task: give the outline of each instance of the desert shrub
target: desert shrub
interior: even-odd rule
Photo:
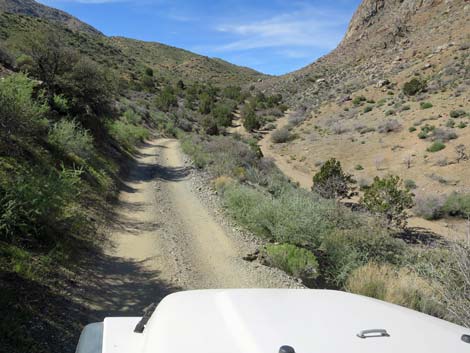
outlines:
[[[0,46],[0,63],[7,67],[13,67],[15,63],[15,61],[12,55],[2,46]]]
[[[315,198],[305,190],[284,187],[276,198],[257,190],[242,185],[231,185],[224,192],[224,201],[230,214],[257,235],[283,243],[288,243],[300,246],[318,247],[322,239],[332,232],[336,227],[347,228],[356,226],[359,221],[351,211],[332,201]]]
[[[221,103],[217,104],[216,104],[212,110],[213,118],[214,116],[215,120],[219,126],[227,127],[231,125],[232,123],[232,110],[230,106],[226,104]]]
[[[393,303],[426,313],[433,315],[439,315],[441,310],[438,304],[433,299],[433,291],[431,285],[424,279],[420,277],[413,271],[403,268],[398,270],[389,265],[380,265],[373,263],[369,263],[353,272],[347,282],[346,289],[350,292],[367,296]]]
[[[3,236],[4,241],[18,242],[27,239],[51,237],[54,233],[67,230],[68,234],[75,232],[81,214],[77,208],[76,199],[79,194],[81,182],[80,177],[81,171],[63,168],[59,171],[53,170],[43,171],[39,169],[28,168],[17,165],[1,165],[8,174],[7,178],[5,174],[0,176],[0,232]]]
[[[458,126],[458,128],[462,129],[467,127],[468,125],[468,124],[464,122],[460,122]]]
[[[51,108],[62,114],[66,114],[67,113],[69,109],[69,105],[68,101],[66,97],[62,95],[54,95],[52,99],[52,103]]]
[[[272,142],[277,143],[284,143],[289,141],[292,139],[292,135],[288,129],[284,127],[285,128],[278,129],[273,132],[271,136],[271,138]]]
[[[408,129],[410,131],[408,132],[413,132],[417,130],[416,127],[413,126]]]
[[[155,101],[157,108],[163,111],[167,112],[173,107],[177,106],[177,99],[173,89],[171,86],[167,86],[162,89],[162,90],[159,95],[155,98]]]
[[[38,134],[38,129],[42,129],[46,126],[42,116],[47,110],[46,106],[35,101],[32,99],[35,84],[23,74],[15,74],[0,80],[0,124],[2,128],[0,130],[0,136],[6,138],[13,134],[30,135]]]
[[[204,116],[203,116],[200,122],[202,127],[207,135],[218,135],[219,133],[219,127],[216,120],[215,119],[212,115],[206,115]]]
[[[335,124],[334,124],[331,129],[334,134],[340,135],[350,131],[349,128],[348,128],[343,124],[339,122]]]
[[[351,185],[355,182],[351,175],[345,173],[342,168],[340,162],[333,158],[324,163],[321,168],[320,171],[313,176],[313,183],[312,190],[324,198],[333,199],[340,199],[351,196]]]
[[[420,105],[421,109],[428,109],[433,107],[432,103],[428,102],[421,102]]]
[[[444,318],[463,326],[470,327],[470,245],[465,242],[452,242],[447,250],[449,254],[444,262],[442,256],[439,257],[437,266],[430,262],[426,262],[426,274],[432,281],[434,290],[436,293],[435,297],[438,299],[445,311]]]
[[[107,128],[111,136],[117,140],[121,144],[125,147],[132,150],[137,143],[143,141],[149,137],[149,131],[145,128],[141,126],[137,126],[133,125],[121,120],[117,120],[107,124]]]
[[[405,188],[409,189],[410,190],[416,189],[417,187],[416,182],[414,180],[410,179],[406,179],[405,181],[404,179],[404,184]]]
[[[401,130],[402,129],[402,125],[395,119],[390,119],[378,126],[377,130],[379,131],[377,132],[384,133],[397,132]]]
[[[373,107],[372,106],[368,106],[364,108],[363,112],[366,113],[367,113],[373,110]]]
[[[369,219],[369,222],[365,222],[354,229],[343,230],[339,229],[333,232],[328,236],[324,238],[320,248],[322,255],[321,271],[323,277],[328,284],[335,287],[343,287],[351,272],[371,261],[379,263],[397,264],[401,264],[403,260],[406,248],[405,243],[401,240],[390,237],[387,231]]]
[[[396,113],[396,111],[392,109],[391,109],[389,111],[388,109],[385,113],[385,116],[389,116],[397,114]]]
[[[244,127],[249,131],[252,131],[260,128],[261,124],[253,108],[245,107],[242,113]]]
[[[444,214],[443,210],[443,206],[445,202],[445,198],[441,196],[437,195],[417,195],[415,198],[415,205],[413,209],[414,213],[418,216],[428,220],[435,220],[441,218]]]
[[[368,99],[362,95],[360,96],[356,96],[358,97],[353,98],[352,103],[355,105],[359,105],[366,101]]]
[[[466,218],[470,218],[470,194],[461,193],[453,192],[448,197],[445,202],[443,206],[443,211],[451,216]]]
[[[191,157],[194,164],[197,168],[204,168],[209,162],[209,158],[208,154],[204,150],[203,145],[199,137],[192,135],[187,135],[182,138],[181,143],[181,147],[184,153]]]
[[[365,170],[364,169],[364,167],[362,165],[358,164],[353,168],[357,171]]]
[[[445,126],[448,128],[454,128],[455,126],[455,121],[450,119],[446,122]]]
[[[74,154],[82,158],[87,159],[91,157],[93,153],[93,138],[86,130],[82,129],[76,121],[72,120],[61,120],[53,125],[48,134],[48,141],[66,153]]]
[[[451,140],[456,139],[458,136],[455,132],[449,129],[448,129],[437,128],[433,130],[433,140],[437,140],[443,142],[447,142]]]
[[[68,100],[72,111],[75,114],[89,115],[91,113],[97,116],[109,113],[112,110],[111,105],[112,99],[116,91],[115,79],[111,73],[89,59],[81,58],[72,68],[64,77],[61,81],[61,91]],[[89,122],[93,124],[94,120]]]
[[[427,148],[427,151],[432,153],[440,151],[444,149],[445,149],[446,145],[440,141],[435,141],[432,145]]]
[[[466,112],[463,110],[452,110],[450,113],[450,117],[454,118],[458,118],[466,115]]]
[[[207,93],[208,92],[203,92],[203,93],[199,95],[199,112],[202,114],[209,114],[212,110],[214,101],[212,96]]]
[[[422,81],[417,78],[413,78],[408,82],[405,83],[403,87],[403,93],[408,96],[413,96],[422,91],[426,88],[426,82]]]
[[[125,120],[126,121],[131,124],[137,125],[141,123],[142,119],[142,117],[132,109],[128,109],[124,112],[123,116]]]
[[[406,226],[407,220],[406,210],[413,206],[413,194],[406,188],[402,187],[402,180],[397,176],[392,175],[384,178],[375,177],[373,182],[367,190],[365,190],[364,196],[360,199],[360,204],[372,213],[384,216],[389,226],[393,225],[401,228]]]
[[[300,278],[306,283],[312,283],[318,276],[319,271],[317,259],[313,253],[305,249],[289,244],[282,244],[278,245],[272,244],[267,244],[265,251],[265,260],[268,265],[278,268],[293,276]]]
[[[307,116],[306,111],[302,109],[300,109],[290,114],[288,121],[288,124],[291,126],[297,126],[304,122],[306,120]]]
[[[226,98],[234,100],[240,103],[242,103],[244,97],[243,96],[241,87],[237,86],[226,86],[222,91],[222,95]]]

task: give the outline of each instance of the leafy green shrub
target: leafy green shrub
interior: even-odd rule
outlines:
[[[110,135],[114,138],[121,144],[127,148],[132,150],[137,143],[143,141],[149,137],[149,131],[143,127],[133,125],[121,120],[117,120],[107,124],[108,132],[109,130]]]
[[[422,91],[426,88],[426,82],[422,81],[417,78],[414,78],[408,82],[405,83],[403,87],[403,93],[408,96],[413,96]]]
[[[155,101],[156,103],[157,108],[163,111],[167,112],[173,107],[177,106],[177,98],[172,87],[168,86],[167,86],[163,88],[163,89],[158,96],[157,96]]]
[[[227,127],[231,125],[232,123],[232,109],[229,105],[220,103],[215,105],[212,111],[213,116],[215,120],[219,126]]]
[[[364,108],[364,113],[368,113],[372,111],[374,108],[369,105],[368,106]]]
[[[278,268],[293,276],[300,278],[306,283],[310,283],[318,277],[318,263],[314,254],[308,250],[289,244],[279,244],[281,245],[267,244],[265,251],[265,260],[268,265]]]
[[[69,105],[68,101],[66,97],[62,95],[54,95],[53,98],[52,103],[52,108],[62,114],[66,114],[67,113],[69,109]]]
[[[213,97],[206,92],[203,92],[199,97],[199,112],[202,114],[209,114],[212,110],[214,101]]]
[[[432,153],[440,151],[444,149],[445,149],[446,145],[440,141],[437,141],[427,148],[428,153],[429,152],[433,152]]]
[[[73,233],[77,230],[76,225],[81,215],[76,204],[76,199],[79,194],[81,182],[80,178],[81,170],[74,170],[62,168],[60,171],[52,170],[44,172],[38,169],[32,169],[2,162],[2,174],[7,173],[8,175],[0,175],[0,234],[3,234],[3,240],[19,242],[23,239],[34,237],[38,238],[52,236],[51,232],[58,232],[66,228]]]
[[[245,186],[237,185],[231,185],[225,191],[223,195],[225,203],[230,214],[257,235],[283,243],[289,243],[300,246],[318,247],[322,240],[337,227],[343,227],[347,228],[357,226],[358,218],[348,210],[335,202],[312,197],[310,193],[303,190],[283,187],[278,197],[274,198],[272,196]]]
[[[261,124],[254,110],[249,108],[245,108],[242,115],[243,117],[243,124],[245,128],[249,131],[252,131],[260,128]]]
[[[87,159],[91,157],[93,153],[93,139],[89,133],[81,128],[75,120],[61,120],[53,125],[49,132],[48,137],[49,142],[65,152],[65,153],[74,154],[82,158]]]
[[[335,287],[343,287],[351,272],[371,261],[379,263],[401,264],[404,258],[406,246],[402,240],[392,238],[384,228],[370,220],[352,229],[338,229],[323,239],[320,249],[322,253],[321,271],[323,277],[328,284]]]
[[[284,127],[285,128],[278,129],[272,132],[271,137],[272,142],[277,143],[284,143],[289,141],[292,139],[292,135],[288,129]]]
[[[458,193],[454,192],[449,195],[443,207],[443,211],[451,216],[466,218],[470,218],[470,194]]]
[[[383,215],[387,221],[389,225],[394,225],[398,227],[405,227],[407,218],[406,210],[413,206],[413,194],[406,188],[402,188],[402,180],[397,176],[392,175],[384,178],[375,177],[371,186],[365,191],[364,195],[360,201],[360,204],[373,214]]]
[[[420,105],[421,109],[428,109],[433,107],[433,104],[429,102],[421,102]]]
[[[414,180],[410,179],[406,179],[405,181],[404,179],[404,184],[405,188],[409,189],[410,190],[416,189],[417,187],[416,182]]]
[[[333,199],[341,199],[350,196],[351,190],[351,185],[355,182],[351,175],[347,174],[342,170],[341,163],[333,158],[324,163],[321,168],[320,171],[313,176],[313,183],[312,190],[324,198]]]
[[[2,127],[0,130],[0,136],[7,138],[12,134],[31,135],[38,134],[38,130],[45,128],[45,120],[42,118],[47,109],[46,105],[37,103],[32,99],[35,83],[22,74],[14,74],[0,80],[0,124]]]
[[[458,128],[461,128],[462,129],[467,127],[468,126],[467,123],[464,122],[460,122],[458,126]]]
[[[463,110],[452,110],[450,113],[450,117],[455,118],[457,118],[462,117],[466,115],[466,112]]]
[[[139,125],[142,121],[142,117],[132,109],[128,109],[124,112],[123,116],[128,123],[135,125]]]
[[[362,94],[361,96],[358,96],[353,99],[352,102],[355,105],[360,105],[361,103],[366,101],[366,96],[365,98]]]

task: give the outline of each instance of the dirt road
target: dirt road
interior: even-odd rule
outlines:
[[[160,139],[147,143],[140,151],[140,155],[130,174],[124,189],[120,195],[120,204],[117,211],[116,222],[112,227],[110,243],[105,253],[108,259],[99,265],[96,284],[86,301],[103,315],[135,315],[150,302],[157,301],[172,291],[188,289],[247,287],[299,287],[298,283],[280,271],[266,267],[256,262],[246,262],[241,257],[254,250],[254,244],[247,242],[225,225],[220,223],[194,190],[190,169],[184,164],[178,141],[170,139]]]

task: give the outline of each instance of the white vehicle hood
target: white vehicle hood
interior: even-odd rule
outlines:
[[[470,330],[433,317],[381,301],[342,292],[323,290],[306,290],[245,289],[241,290],[206,290],[175,293],[165,298],[158,306],[148,323],[143,334],[125,334],[124,330],[130,333],[137,322],[137,318],[125,328],[118,328],[118,319],[105,319],[104,353],[278,353],[281,346],[286,345],[292,346],[297,353],[455,353],[470,352],[470,344],[461,341],[462,334],[470,334]],[[358,338],[358,332],[369,329],[385,329],[390,337]],[[115,349],[120,344],[121,348]]]

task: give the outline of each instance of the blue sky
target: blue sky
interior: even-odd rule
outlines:
[[[276,75],[285,73],[301,68],[333,49],[340,42],[354,11],[361,0],[336,0],[332,1],[318,0],[303,1],[291,0],[113,0],[39,0],[44,4],[61,9],[92,25],[107,35],[128,37],[142,40],[159,42],[181,48],[212,57],[218,57],[238,65],[248,66],[262,72]]]

